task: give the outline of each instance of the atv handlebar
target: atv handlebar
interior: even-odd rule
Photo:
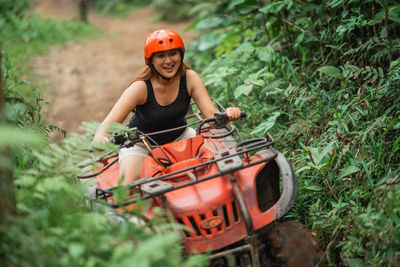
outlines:
[[[214,118],[210,118],[210,119],[215,121],[217,129],[218,128],[223,128],[228,120],[228,117],[226,113],[224,112],[216,112],[218,113],[214,113]],[[246,112],[242,111],[240,115],[240,118],[245,118],[247,116]]]
[[[219,129],[224,128],[228,120],[228,117],[226,113],[224,112],[216,112],[218,113],[214,113],[214,117],[203,120],[199,125],[196,130],[196,134],[199,135],[200,135],[202,126],[206,123],[212,122],[216,122],[215,123],[214,125],[216,129]],[[247,112],[242,111],[240,115],[240,118],[244,118],[247,116],[246,113]]]
[[[224,128],[226,123],[228,120],[226,113],[222,112],[214,113],[214,117],[201,120],[195,122],[191,124],[162,131],[151,133],[145,134],[141,132],[137,127],[131,128],[131,131],[126,131],[122,134],[115,133],[109,140],[110,142],[115,144],[121,147],[128,147],[133,146],[136,142],[142,142],[141,135],[150,136],[167,132],[177,130],[191,126],[197,124],[199,124],[196,131],[196,135],[200,135],[202,126],[206,123],[215,122],[214,125],[215,128],[218,129]],[[242,111],[240,117],[241,118],[246,118],[246,112]],[[232,130],[229,134],[233,134]],[[214,138],[218,138],[218,136]]]

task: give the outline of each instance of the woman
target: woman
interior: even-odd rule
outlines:
[[[108,127],[111,122],[122,123],[131,111],[135,111],[135,117],[131,125],[136,127],[144,133],[159,131],[176,127],[186,125],[185,116],[189,108],[191,98],[193,98],[203,116],[207,118],[212,117],[217,112],[199,75],[183,63],[185,47],[181,37],[174,31],[165,29],[153,32],[145,39],[145,62],[147,66],[124,92],[96,131],[94,142],[104,142],[109,140],[105,136]],[[124,177],[123,184],[128,184],[139,178],[144,159],[148,152],[143,144],[137,143],[134,147],[121,149],[119,154],[120,172],[120,177]],[[159,145],[195,136],[195,131],[189,127],[185,129],[165,134],[152,137]],[[237,120],[240,116],[240,109],[231,107],[225,110],[229,121]]]

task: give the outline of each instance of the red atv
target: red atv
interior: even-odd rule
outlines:
[[[145,159],[140,179],[128,185],[132,197],[123,203],[115,203],[113,195],[118,186],[118,155],[110,155],[101,159],[103,166],[97,173],[77,178],[97,177],[96,201],[106,201],[107,205],[117,208],[137,202],[138,198],[151,201],[151,207],[143,214],[144,220],[150,220],[154,217],[153,210],[156,206],[171,212],[177,223],[185,226],[181,232],[187,254],[211,252],[210,266],[314,266],[318,264],[323,255],[310,231],[298,222],[280,220],[294,204],[297,194],[297,180],[287,159],[273,148],[274,140],[269,133],[263,138],[255,138],[238,142],[231,136],[235,133],[240,135],[236,127],[231,124],[227,125],[225,113],[216,113],[214,118],[204,119],[197,113],[188,115],[187,119],[197,120],[183,127],[197,125],[197,136],[192,138],[159,146],[151,147],[147,140],[151,140],[151,136],[159,133],[144,134],[135,129],[122,135],[114,136],[113,142],[123,147],[131,146],[138,142],[145,142],[149,147],[149,154]]]

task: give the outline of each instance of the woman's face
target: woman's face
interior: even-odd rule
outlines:
[[[167,78],[171,78],[175,76],[176,73],[179,69],[181,62],[181,54],[179,50],[177,49],[172,49],[174,50],[169,50],[155,53],[152,58],[152,61],[155,68],[161,75]]]

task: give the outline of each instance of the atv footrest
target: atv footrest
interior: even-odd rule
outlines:
[[[148,183],[146,183],[140,186],[141,191],[147,194],[151,195],[167,191],[173,187],[171,184],[164,182],[160,180],[156,180]]]
[[[110,192],[110,191],[99,188],[96,188],[95,195],[96,199],[101,199],[105,200],[110,197],[113,196],[113,192]]]
[[[218,153],[215,153],[215,158],[217,161],[217,165],[219,169],[222,174],[230,173],[242,168],[243,164],[241,159],[236,150],[234,147],[231,147]]]
[[[222,257],[227,257],[225,256],[229,255],[236,253],[240,253],[249,252],[251,251],[251,246],[247,244],[245,245],[244,245],[231,249],[216,253],[209,256],[210,261],[211,260]]]

